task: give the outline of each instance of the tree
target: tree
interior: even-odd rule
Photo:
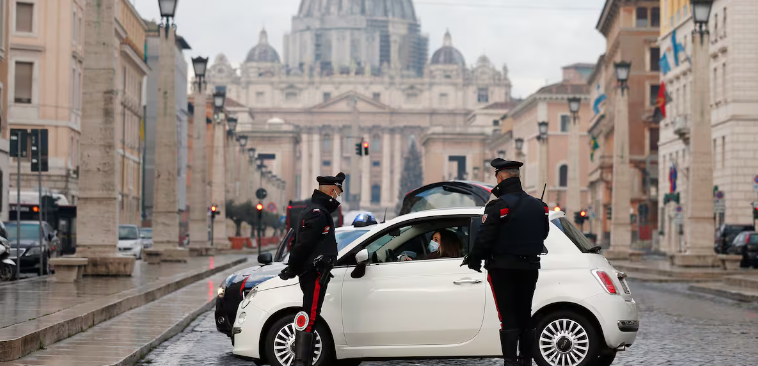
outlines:
[[[225,209],[226,211],[226,218],[230,219],[234,222],[235,226],[235,236],[240,238],[241,234],[241,224],[244,222],[250,222],[252,216],[254,216],[252,212],[255,210],[254,206],[251,201],[248,200],[247,202],[240,204],[235,203],[233,200],[227,200]]]
[[[402,203],[407,193],[412,191],[422,186],[423,182],[423,175],[421,155],[416,145],[415,141],[413,141],[405,158],[400,183],[400,190],[398,193],[398,202],[396,208],[398,215],[402,207]]]

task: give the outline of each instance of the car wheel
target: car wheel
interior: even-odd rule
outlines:
[[[538,321],[537,330],[537,349],[535,353],[535,360],[539,366],[591,366],[597,360],[600,349],[600,338],[595,328],[583,315],[570,311],[559,311],[543,317]]]
[[[4,263],[0,263],[0,282],[4,282],[13,280],[15,277],[15,267]]]
[[[48,254],[44,260],[42,264],[43,266],[43,275],[50,275],[52,272],[50,265],[50,258]]]
[[[272,325],[267,332],[264,350],[269,365],[274,366],[290,366],[294,361],[294,348],[295,338],[294,315],[289,314],[283,316]],[[321,322],[317,322],[315,328],[315,341],[313,366],[328,366],[335,365],[334,344],[327,328]]]

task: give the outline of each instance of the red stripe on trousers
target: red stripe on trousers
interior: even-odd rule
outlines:
[[[311,332],[315,319],[317,315],[317,311],[319,299],[319,295],[321,286],[320,285],[320,281],[321,275],[319,275],[316,280],[315,283],[313,298],[309,320],[308,325],[304,332]]]
[[[490,284],[491,290],[493,294],[493,298],[495,303],[497,314],[498,312],[498,318],[501,323],[501,331],[502,329],[502,320],[501,316],[497,302],[497,297],[496,297],[494,288],[492,283],[490,274],[488,273],[487,279],[489,284]]]

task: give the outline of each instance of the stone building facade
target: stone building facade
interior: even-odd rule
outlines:
[[[758,191],[754,190],[754,179],[758,172],[758,75],[758,38],[758,2],[747,0],[716,0],[713,4],[709,26],[710,34],[711,121],[712,129],[713,182],[723,194],[723,201],[715,204],[714,220],[716,224],[753,224],[751,203],[758,200]],[[661,77],[670,96],[666,109],[666,117],[661,122],[661,135],[659,151],[661,161],[659,174],[664,177],[659,182],[660,221],[662,236],[659,249],[669,254],[687,251],[688,239],[681,234],[688,223],[686,202],[688,198],[691,155],[689,154],[693,80],[690,58],[692,54],[692,31],[694,27],[688,2],[664,0],[662,4],[663,11],[662,26],[659,36],[661,55],[666,57]],[[664,203],[663,193],[680,193],[680,203]],[[675,188],[669,176],[673,168],[676,172]],[[677,207],[681,207],[681,215],[677,214]]]
[[[657,231],[658,179],[658,124],[654,114],[659,87],[658,38],[660,31],[660,1],[638,0],[607,0],[597,24],[596,28],[606,39],[606,53],[599,58],[596,67],[589,79],[591,105],[593,110],[589,130],[590,138],[597,142],[589,170],[589,193],[590,219],[594,230],[598,234],[598,242],[603,245],[610,244],[611,214],[623,215],[630,218],[633,242],[653,242]],[[629,193],[631,205],[631,213],[618,213],[613,210],[612,203],[614,152],[614,117],[618,88],[613,64],[621,61],[631,62],[631,72],[628,83],[628,118],[629,124],[628,147],[631,172],[631,189]]]
[[[287,181],[285,197],[302,200],[311,194],[317,175],[343,171],[352,179],[360,179],[360,200],[349,203],[350,208],[373,209],[394,208],[397,198],[404,157],[412,142],[421,148],[425,183],[448,179],[472,179],[475,167],[480,167],[487,151],[487,140],[493,133],[493,120],[474,116],[495,103],[511,102],[511,87],[507,67],[498,70],[485,55],[468,67],[463,56],[454,46],[450,33],[444,34],[443,45],[427,62],[423,49],[413,56],[403,49],[415,35],[390,35],[389,62],[381,55],[378,61],[371,53],[373,48],[363,44],[353,45],[361,50],[348,66],[333,46],[332,61],[310,62],[318,59],[317,49],[307,45],[308,34],[333,34],[333,39],[340,39],[342,33],[333,29],[334,14],[312,10],[315,2],[303,0],[299,15],[293,19],[293,32],[285,40],[288,49],[284,64],[269,42],[265,29],[239,69],[235,69],[224,55],[217,56],[208,73],[208,86],[227,86],[227,96],[241,103],[239,130],[251,136],[247,147],[256,147],[258,156],[271,168],[273,174]],[[411,1],[402,1],[404,9],[385,12],[385,20],[419,27]],[[364,34],[368,40],[378,30],[367,25],[355,28],[344,34]],[[352,13],[347,17],[358,23],[373,24],[372,14]],[[357,157],[354,145],[363,141],[370,142],[369,156]],[[424,66],[416,73],[413,59],[423,55]],[[355,172],[350,172],[351,159],[360,159]],[[299,55],[292,54],[293,44],[300,44]],[[311,24],[311,31],[301,31],[303,24]]]
[[[7,88],[9,84],[9,58],[10,54],[9,45],[10,18],[9,11],[9,1],[0,1],[0,220],[8,220],[9,208],[9,193],[10,168],[9,159],[10,137],[10,130],[8,122],[8,107]]]

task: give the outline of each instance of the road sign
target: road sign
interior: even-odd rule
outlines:
[[[268,211],[273,213],[276,212],[276,207],[275,203],[272,202],[267,205],[267,209]]]
[[[259,200],[263,200],[264,199],[267,197],[267,191],[263,188],[259,188],[256,192],[256,196]]]
[[[726,209],[726,207],[725,200],[721,199],[715,199],[714,202],[714,212],[717,213],[724,213]]]
[[[681,213],[682,212],[682,208],[681,206],[677,206],[676,211],[677,213]]]
[[[680,212],[675,215],[675,223],[679,225],[682,225],[684,221],[683,214]]]
[[[716,199],[721,200],[725,199],[724,198],[724,193],[723,191],[720,191],[716,192]]]
[[[758,176],[757,174],[754,178],[754,190],[757,194],[758,192]]]

